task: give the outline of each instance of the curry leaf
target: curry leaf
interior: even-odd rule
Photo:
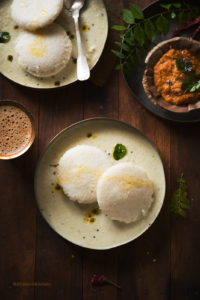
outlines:
[[[128,24],[134,24],[135,21],[131,11],[127,9],[124,9],[123,12],[123,20]]]
[[[181,3],[179,2],[175,2],[177,3],[172,3],[172,5],[176,8],[180,8],[181,7]]]
[[[126,155],[127,151],[126,147],[122,144],[117,144],[114,149],[113,152],[113,156],[115,160],[117,160],[121,159]]]
[[[132,49],[124,42],[124,43],[119,42],[115,42],[115,44],[116,44],[121,48],[126,51],[128,52]]]
[[[126,27],[121,25],[115,25],[111,27],[113,28],[111,29],[119,30],[117,31],[122,31],[126,30]]]
[[[169,10],[171,8],[172,4],[170,3],[168,4],[160,4],[161,7],[166,9]]]
[[[200,89],[200,79],[196,81],[196,84],[195,82],[193,86],[190,90],[190,92],[194,92]]]
[[[144,26],[144,28],[146,35],[151,42],[153,42],[155,40],[156,34],[155,28],[152,22],[151,21],[147,21]]]
[[[7,32],[0,32],[0,43],[7,43],[10,39],[11,37],[9,33]]]
[[[188,198],[187,191],[187,186],[186,181],[182,173],[180,177],[177,181],[178,185],[179,184],[178,188],[174,193],[172,197],[171,203],[170,208],[171,206],[171,211],[174,212],[174,213],[182,216],[186,218],[187,214],[186,210],[188,210],[191,208],[190,205],[190,199]]]
[[[183,82],[181,88],[184,93],[195,92],[200,89],[200,74],[192,74],[186,78]]]
[[[167,18],[162,15],[158,17],[156,21],[156,25],[159,32],[163,33],[165,35],[168,33],[169,29],[169,22]]]
[[[131,46],[134,46],[135,44],[134,39],[128,38],[126,38],[126,43]]]
[[[134,34],[135,38],[138,42],[140,46],[143,46],[145,41],[145,33],[143,29],[139,23],[135,28],[134,30]]]
[[[144,17],[143,13],[141,9],[138,5],[132,4],[131,3],[130,7],[132,14],[135,19],[139,19],[140,20],[144,18]]]
[[[117,57],[121,59],[125,58],[125,55],[119,51],[115,50],[111,50]]]
[[[191,72],[192,70],[192,64],[191,62],[186,60],[187,59],[183,59],[182,57],[176,59],[176,64],[177,68],[180,72],[187,73]]]

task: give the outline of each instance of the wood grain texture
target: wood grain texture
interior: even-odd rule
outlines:
[[[1,200],[0,218],[1,238],[0,273],[1,281],[0,286],[2,299],[34,299],[34,287],[20,287],[16,285],[19,283],[30,282],[34,282],[35,255],[36,221],[36,205],[33,190],[33,181],[34,167],[37,157],[37,139],[29,151],[21,158],[11,161],[0,161],[0,174],[1,178],[0,182]],[[25,105],[32,112],[37,124],[38,116],[38,101],[33,98],[31,92],[27,90],[27,95],[24,94],[25,90],[7,80],[1,76],[0,79],[0,99],[10,99],[15,100]]]
[[[101,57],[95,68],[91,73],[91,77],[90,81],[94,83],[96,85],[101,87],[105,85],[107,82],[109,78],[111,72],[116,64],[116,57],[112,54],[111,49],[115,48],[115,41],[119,40],[119,35],[117,31],[113,30],[112,31],[112,26],[118,24],[123,24],[122,17],[123,2],[121,1],[105,0],[105,5],[107,10],[108,18],[108,35],[105,47]]]
[[[181,124],[171,123],[158,118],[153,115],[140,105],[129,89],[121,73],[114,71],[110,74],[114,60],[110,61],[109,70],[104,78],[105,63],[110,56],[110,43],[104,54],[104,58],[93,71],[95,75],[90,82],[76,83],[68,87],[47,91],[29,89],[19,86],[0,76],[0,99],[13,99],[25,105],[32,113],[36,121],[37,133],[35,143],[23,157],[12,161],[0,161],[0,198],[1,202],[0,217],[1,232],[0,237],[0,295],[3,300],[41,300],[45,299],[86,300],[129,300],[195,300],[200,299],[200,278],[199,274],[200,262],[200,217],[199,187],[200,175],[200,158],[199,154],[200,142],[200,124]],[[39,157],[49,142],[59,131],[75,122],[88,118],[101,116],[118,119],[134,126],[146,135],[158,149],[164,164],[166,175],[167,191],[164,205],[158,217],[149,230],[136,240],[126,245],[107,251],[98,251],[83,249],[68,242],[56,234],[48,225],[42,217],[37,208],[33,190],[33,179],[36,165]],[[176,180],[180,175],[183,171],[189,185],[189,194],[192,199],[192,208],[186,220],[173,215],[170,211],[169,206],[172,194],[176,188]],[[109,284],[96,288],[91,287],[90,279],[93,273],[102,274],[121,285],[122,289],[117,289]],[[112,14],[117,1],[111,0],[105,0],[113,24],[120,16],[119,6],[129,7],[130,0],[118,1],[116,11]],[[144,7],[153,1],[148,0],[136,1],[134,3]],[[23,282],[29,286],[24,287]]]
[[[173,167],[171,170],[172,186],[172,190],[177,189],[176,179],[183,172],[188,184],[188,191],[189,195],[192,199],[191,208],[187,219],[177,218],[173,215],[171,222],[171,280],[172,278],[171,295],[172,299],[188,299],[195,300],[200,298],[200,277],[198,276],[200,263],[200,234],[199,230],[200,226],[200,220],[199,216],[200,212],[199,198],[200,162],[199,150],[200,144],[200,124],[191,124],[187,125],[177,124],[171,131],[171,143],[170,147],[171,157],[173,161]]]
[[[168,299],[170,291],[169,287],[170,275],[170,243],[169,210],[167,206],[167,200],[169,200],[168,190],[165,201],[165,202],[160,214],[153,225],[151,227],[144,235],[125,247],[123,255],[119,261],[119,270],[120,282],[124,282],[128,287],[125,294],[121,299],[127,299],[132,290],[132,285],[134,283],[135,299]],[[168,127],[169,124],[153,116],[142,107],[133,96],[126,84],[123,80],[120,80],[119,105],[119,119],[132,125],[145,134],[153,143],[157,148],[166,167],[165,169],[167,180],[167,186],[169,186],[170,143],[170,130]],[[134,268],[129,268],[128,265],[134,265]],[[127,284],[127,278],[130,278],[129,284]],[[164,235],[166,240],[162,240]]]

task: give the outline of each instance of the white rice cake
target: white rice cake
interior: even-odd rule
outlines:
[[[21,67],[27,72],[37,77],[48,77],[56,74],[64,68],[68,62],[71,56],[72,49],[72,45],[71,41],[65,31],[60,25],[54,23],[44,28],[39,30],[34,33],[26,31],[20,33],[16,41],[15,49],[18,56],[18,62]]]
[[[93,146],[83,145],[78,145],[65,152],[65,153],[61,158],[59,162],[58,173],[58,177],[59,183],[62,187],[64,192],[71,200],[76,201],[80,203],[91,203],[96,202],[96,190],[98,179],[100,178],[104,171],[108,169],[112,164],[105,152]]]
[[[122,162],[124,163],[119,163],[113,166],[106,171],[99,180],[97,187],[97,199],[100,209],[112,219],[128,223],[138,220],[144,217],[147,213],[153,201],[153,186],[151,181],[149,180],[145,171],[131,162]]]
[[[50,24],[57,18],[61,11],[63,7],[63,0],[14,0],[11,6],[11,16],[16,23],[21,27],[28,30],[33,31],[39,28],[45,27],[46,26]]]

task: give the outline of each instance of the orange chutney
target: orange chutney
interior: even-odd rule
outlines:
[[[181,88],[183,82],[186,78],[187,75],[178,70],[176,64],[176,60],[179,58],[189,61],[192,65],[192,72],[196,74],[200,74],[200,60],[189,52],[188,50],[179,50],[171,49],[165,53],[160,59],[154,67],[154,83],[157,88],[157,90],[161,95],[164,100],[169,103],[177,105],[185,104],[194,102],[200,98],[200,90],[192,93],[184,93]]]

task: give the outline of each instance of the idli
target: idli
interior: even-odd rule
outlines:
[[[105,152],[95,147],[86,145],[78,145],[65,152],[61,158],[59,162],[58,171],[58,181],[62,188],[64,192],[71,200],[76,201],[80,203],[91,203],[96,202],[96,189],[98,180],[105,170],[106,171],[112,164],[110,160],[107,156]]]
[[[21,67],[27,72],[37,77],[48,77],[56,74],[64,68],[68,62],[71,56],[72,48],[72,44],[64,29],[59,25],[54,23],[50,25],[33,33],[26,31],[20,33],[16,41],[15,50],[18,56],[18,62]]]
[[[127,223],[129,223],[140,219],[146,215],[153,201],[153,187],[152,183],[149,179],[145,171],[131,162],[125,162],[123,163],[119,163],[109,168],[101,177],[98,182],[97,189],[97,199],[100,209],[112,219]]]
[[[50,24],[55,20],[60,13],[63,7],[63,0],[14,0],[11,6],[11,15],[14,21],[21,27],[27,30],[33,31],[39,28],[41,28]]]

